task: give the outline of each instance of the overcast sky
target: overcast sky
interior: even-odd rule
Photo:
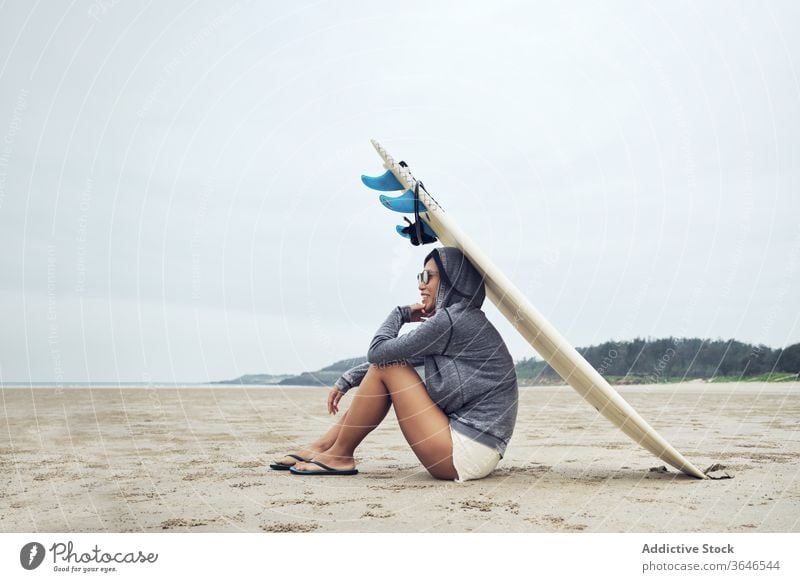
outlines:
[[[373,334],[392,307],[419,299],[414,276],[430,246],[414,248],[393,231],[403,218],[383,209],[358,176],[383,172],[368,139],[377,138],[398,159],[405,159],[454,219],[572,344],[578,346],[637,337],[688,336],[736,339],[779,347],[800,341],[800,61],[800,5],[796,2],[459,3],[403,2],[141,2],[105,0],[64,2],[3,2],[0,18],[0,381],[207,381],[260,372],[292,374],[365,353]],[[517,360],[535,353],[487,300],[485,308]]]

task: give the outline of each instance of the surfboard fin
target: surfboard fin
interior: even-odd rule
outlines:
[[[422,225],[421,234],[422,239],[419,238],[417,227],[418,222],[412,222],[406,217],[403,218],[408,224],[407,226],[397,225],[396,229],[399,234],[404,237],[410,239],[414,246],[436,242],[438,240],[435,234],[429,226],[425,222],[420,219],[419,222]]]
[[[387,170],[382,176],[374,177],[363,175],[361,177],[362,182],[368,187],[374,190],[381,191],[394,191],[403,190],[404,188],[391,171]]]
[[[413,190],[410,189],[405,191],[402,195],[396,197],[392,197],[384,195],[379,196],[380,200],[384,207],[396,212],[405,213],[415,213],[415,198]],[[420,201],[419,203],[418,212],[427,212],[427,208]]]
[[[405,226],[401,225],[397,225],[396,229],[399,234],[405,238],[410,239],[409,229],[413,227],[409,220],[409,225]],[[430,237],[436,237],[436,236],[427,224],[423,224],[423,232]]]

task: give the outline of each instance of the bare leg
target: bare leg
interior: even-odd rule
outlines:
[[[455,479],[457,475],[452,463],[452,443],[449,427],[449,419],[431,399],[422,380],[413,368],[403,362],[383,367],[371,365],[348,411],[347,422],[343,424],[332,446],[323,452],[314,455],[313,459],[335,468],[354,468],[353,452],[364,438],[384,419],[390,403],[394,405],[401,430],[417,456],[434,477],[442,479]],[[315,464],[297,463],[297,469],[319,470]]]
[[[385,417],[392,403],[388,392],[383,384],[377,376],[376,367],[372,365],[358,388],[344,418],[338,425],[338,430],[333,442],[321,452],[310,457],[336,469],[354,468],[353,453],[356,447],[366,435],[377,427]],[[297,462],[295,466],[299,469],[307,469],[318,470],[318,466],[311,464],[305,464]],[[342,444],[346,444],[343,451]]]

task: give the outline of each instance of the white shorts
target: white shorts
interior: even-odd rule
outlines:
[[[451,424],[450,428],[453,445],[453,464],[458,475],[456,482],[464,482],[468,480],[480,479],[490,474],[500,461],[500,454],[492,447],[474,440],[453,429]]]

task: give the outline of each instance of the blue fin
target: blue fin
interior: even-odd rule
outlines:
[[[394,191],[403,190],[403,186],[397,179],[391,171],[387,170],[384,174],[378,177],[373,177],[362,175],[361,178],[362,182],[368,187],[374,190],[383,191]]]
[[[396,225],[396,231],[402,236],[409,239],[411,238],[409,234],[402,231],[409,226],[407,225]],[[434,238],[438,238],[429,226],[423,221],[422,224],[424,233]]]
[[[384,195],[380,195],[380,202],[387,208],[394,211],[404,213],[414,213],[414,194],[412,190],[408,190],[401,195],[396,197],[392,197]],[[427,208],[420,201],[419,208],[419,212],[427,212]]]

